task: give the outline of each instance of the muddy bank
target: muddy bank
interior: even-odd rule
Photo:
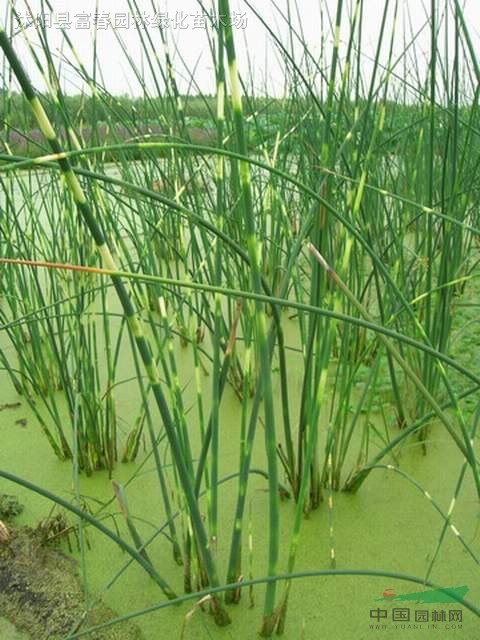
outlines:
[[[101,623],[115,617],[114,612],[101,603],[92,612],[86,615],[84,604],[85,598],[78,576],[76,562],[57,547],[46,546],[37,531],[26,527],[17,529],[9,526],[9,538],[0,544],[0,610],[4,618],[33,640],[62,640],[74,631]],[[138,628],[128,623],[88,636],[96,640],[142,640],[142,636]]]

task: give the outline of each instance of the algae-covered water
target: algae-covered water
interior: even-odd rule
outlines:
[[[296,571],[325,571],[331,568],[332,540],[337,569],[366,569],[409,574],[423,579],[436,553],[444,522],[425,492],[447,513],[451,504],[463,460],[442,425],[433,423],[430,430],[426,455],[419,440],[412,438],[383,463],[393,463],[416,480],[423,490],[392,469],[374,469],[357,494],[335,493],[331,512],[325,500],[303,523]],[[375,638],[454,638],[470,640],[480,636],[480,620],[465,608],[452,604],[397,604],[377,601],[386,590],[398,595],[422,590],[421,585],[383,577],[347,576],[316,576],[295,581],[290,595],[285,640],[332,638],[343,640]],[[228,628],[217,629],[208,614],[191,604],[165,607],[166,601],[156,584],[109,539],[86,527],[88,546],[82,559],[73,535],[70,539],[79,574],[84,582],[86,608],[94,605],[98,596],[121,617],[159,606],[163,607],[132,618],[147,640],[163,638],[249,640],[257,637],[262,613],[264,586],[244,590],[241,604],[228,608],[234,622]],[[0,372],[0,467],[75,503],[73,467],[56,459],[24,398],[15,393],[6,375]],[[468,586],[467,599],[474,603],[480,602],[479,568],[455,534],[457,530],[473,553],[480,557],[480,512],[469,470],[451,517],[455,528],[447,528],[429,579],[444,587]],[[112,478],[126,486],[130,509],[142,538],[147,540],[165,521],[154,464],[146,449],[142,449],[136,464],[118,464]],[[250,481],[243,562],[244,580],[264,577],[267,570],[268,502],[267,483],[261,476],[253,475]],[[80,477],[81,507],[87,506],[95,515],[105,515],[103,522],[128,540],[129,536],[113,497],[111,480],[106,472],[96,472],[90,477]],[[117,413],[120,418],[120,440],[124,442],[137,417],[141,403],[133,371],[130,349],[126,339],[120,354],[115,397]],[[228,387],[221,402],[220,478],[238,471],[241,406],[233,390]],[[218,566],[225,577],[237,490],[235,477],[220,485]],[[52,511],[49,501],[0,479],[0,493],[15,494],[25,508],[14,524],[34,527]],[[157,568],[179,594],[183,591],[182,571],[173,561],[170,543],[160,535],[149,545],[149,555]],[[304,362],[298,350],[290,349],[288,367],[292,417],[298,415]],[[194,401],[195,389],[191,350],[178,347],[175,355],[187,407]],[[478,338],[474,310],[458,324],[471,327],[462,338],[462,361],[475,370]],[[280,546],[282,553],[279,571],[285,571],[294,514],[294,501],[284,500],[281,506]],[[258,428],[252,467],[266,469],[262,429]],[[0,617],[0,639],[21,640],[27,637]],[[295,325],[284,319],[288,347],[300,347]],[[390,431],[387,438],[397,434],[396,418],[387,399],[383,405]],[[187,418],[192,443],[198,447],[198,427],[193,410]],[[352,469],[360,446],[355,434],[344,471]],[[382,402],[379,396],[371,420],[378,421],[378,431],[383,431]],[[394,608],[407,608],[409,620],[393,621]],[[428,611],[428,622],[416,622],[416,614]],[[322,444],[325,440],[327,416],[320,424]],[[370,456],[383,443],[372,438]],[[279,398],[279,380],[275,378],[275,397]],[[211,379],[204,377],[205,389],[210,389]],[[207,504],[202,498],[201,509],[206,516]],[[42,399],[38,398],[37,409],[43,411]],[[118,311],[118,303],[112,301],[111,310]],[[248,529],[251,533],[251,549],[248,544]],[[62,550],[70,554],[64,540]],[[78,524],[70,514],[70,524]],[[57,404],[63,406],[59,394]]]
[[[463,607],[452,605],[409,605],[411,622],[392,622],[393,603],[376,602],[388,588],[398,594],[422,590],[419,585],[383,577],[332,576],[310,578],[295,582],[292,588],[285,639],[336,638],[340,639],[437,637],[471,639],[479,635],[479,619]],[[424,577],[442,531],[443,521],[422,492],[393,470],[382,469],[373,471],[357,495],[334,494],[333,535],[337,569],[378,569]],[[71,465],[56,460],[26,405],[2,380],[2,402],[22,405],[0,413],[0,466],[73,501],[73,482]],[[88,528],[89,549],[85,555],[86,603],[91,603],[97,594],[102,594],[106,604],[121,616],[166,602],[165,598],[150,578],[137,566],[129,566],[111,586],[111,580],[129,559],[114,543]],[[135,618],[146,640],[155,640],[166,636],[174,638],[256,638],[263,604],[263,586],[255,586],[251,593],[245,590],[241,604],[230,608],[234,624],[224,629],[217,629],[208,615],[198,610],[186,618],[194,605],[164,608]],[[440,425],[433,425],[426,457],[415,439],[395,457],[404,471],[412,475],[447,513],[463,461]],[[117,466],[114,479],[129,485],[127,490],[131,512],[140,517],[137,523],[142,536],[148,537],[163,520],[153,463],[149,457],[142,468],[140,463]],[[480,601],[479,569],[452,531],[448,528],[430,579],[445,587],[469,586],[468,599],[475,603]],[[262,577],[266,573],[268,495],[265,479],[252,475],[248,514],[252,537],[252,552],[244,551],[245,579]],[[297,571],[330,569],[329,513],[324,502],[303,524]],[[480,555],[480,522],[473,484],[468,472],[463,491],[455,506],[452,522],[473,551]],[[222,403],[221,476],[236,468],[238,457],[239,402],[229,389]],[[233,514],[237,484],[232,480],[223,484],[220,493],[219,566],[225,568],[232,521],[224,514]],[[16,523],[33,525],[49,513],[51,506],[46,500],[1,480],[0,491],[17,495],[26,508]],[[81,479],[81,495],[94,512],[114,496],[107,473],[97,473]],[[148,552],[159,570],[181,594],[182,572],[173,561],[168,541],[159,537],[152,544]],[[293,504],[286,500],[282,504],[281,537],[282,561],[279,567],[284,568],[293,518]],[[444,611],[446,622],[415,623],[416,609],[429,611],[430,621],[436,612]],[[258,436],[253,465],[265,469],[262,439]],[[126,536],[116,505],[112,503],[103,511],[114,515],[121,532]],[[128,416],[129,398],[127,393],[118,400],[120,414]],[[22,637],[5,627],[0,637],[12,640]],[[462,621],[449,621],[450,611],[461,609]],[[387,621],[373,618],[379,608],[388,616]],[[301,383],[292,366],[291,385]],[[72,538],[73,554],[80,561],[80,555]],[[18,419],[26,419],[26,426],[19,426]],[[104,521],[113,527],[112,517]]]
[[[0,637],[4,638],[7,640],[29,640],[28,635],[19,631],[7,620],[3,618],[0,618]]]

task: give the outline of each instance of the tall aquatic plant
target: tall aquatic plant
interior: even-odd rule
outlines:
[[[7,222],[0,226],[7,258],[28,257],[30,231],[42,247],[30,255],[29,269],[8,263],[1,271],[30,298],[30,309],[15,302],[5,324],[21,357],[21,328],[42,334],[44,354],[55,349],[61,325],[76,349],[71,359],[91,393],[83,402],[87,408],[97,396],[100,366],[112,387],[125,340],[133,344],[132,378],[141,406],[128,435],[123,460],[134,461],[148,438],[146,457],[152,457],[158,477],[159,499],[177,562],[183,563],[185,592],[214,589],[213,609],[220,624],[228,620],[219,598],[238,603],[243,590],[246,509],[254,473],[268,479],[269,526],[266,589],[262,635],[284,631],[305,512],[326,506],[329,532],[318,548],[336,572],[335,526],[336,490],[357,490],[373,470],[383,468],[412,435],[420,433],[428,449],[428,422],[442,424],[480,488],[470,417],[463,402],[478,390],[479,377],[448,354],[452,321],[449,307],[457,302],[476,262],[473,238],[479,233],[475,184],[480,166],[475,148],[479,91],[475,89],[471,104],[462,105],[462,86],[472,84],[461,63],[468,51],[475,77],[480,78],[459,3],[453,12],[454,65],[438,41],[443,5],[433,1],[425,18],[431,44],[431,64],[425,73],[416,61],[409,81],[398,72],[420,58],[416,33],[404,28],[402,52],[397,55],[399,1],[383,3],[375,51],[367,66],[365,2],[337,0],[332,19],[321,5],[320,58],[311,48],[303,30],[300,2],[272,3],[272,12],[288,32],[286,41],[256,5],[245,2],[270,38],[284,70],[285,96],[255,95],[253,79],[240,74],[228,0],[215,3],[223,21],[208,23],[206,34],[215,69],[216,97],[203,95],[167,29],[137,32],[145,66],[138,64],[118,31],[117,42],[142,96],[128,101],[109,94],[99,77],[97,57],[90,72],[80,60],[66,31],[61,34],[76,71],[91,93],[78,110],[84,127],[102,114],[108,134],[73,132],[68,96],[61,93],[46,32],[41,33],[51,84],[42,100],[52,110],[49,122],[4,33],[0,42],[54,154],[40,143],[32,150],[43,157],[36,161],[8,151],[1,155],[0,175],[25,170],[31,183],[20,192],[30,203],[27,223],[19,218],[13,234]],[[229,383],[238,400],[238,439],[231,477],[237,483],[232,514],[225,510],[221,492],[224,446],[232,437],[221,405]],[[52,380],[62,373],[66,340],[53,359],[24,358],[24,372],[16,371],[6,349],[0,355],[15,384],[25,372],[39,386],[49,378],[50,361],[57,363]],[[48,242],[38,214],[54,202],[47,226],[55,228],[57,209],[80,212],[83,227],[73,215],[63,247]],[[285,574],[279,579],[280,517],[279,494],[296,498]],[[112,323],[108,363],[96,363],[95,332],[86,322],[95,299],[106,336]],[[52,176],[59,166],[63,178],[37,199],[28,196],[40,168]],[[62,417],[38,415],[60,454],[70,443],[69,431],[54,433]],[[55,307],[67,276],[74,312],[86,325],[81,327]],[[53,308],[44,309],[35,268],[46,264]],[[116,493],[136,549],[143,551],[122,491]],[[109,287],[99,284],[95,243],[111,278]],[[182,95],[174,62],[187,75],[193,95]],[[8,220],[21,208],[9,185]],[[269,471],[251,468],[259,449]],[[79,393],[70,398],[79,431]],[[451,371],[470,382],[466,391],[452,380]],[[225,551],[228,556],[225,585],[219,578]],[[234,520],[229,540],[222,525],[228,517]],[[163,419],[164,429],[158,429],[152,398]],[[144,561],[154,562],[153,553],[140,554]],[[139,2],[129,0],[129,9],[139,11]],[[5,109],[17,97],[8,92]],[[109,447],[119,440],[112,429]],[[256,449],[262,431],[266,444]],[[205,139],[195,140],[200,125]],[[99,437],[90,422],[92,441]]]
[[[184,450],[178,436],[162,387],[159,374],[149,341],[144,332],[141,319],[136,309],[132,297],[120,277],[112,275],[112,282],[126,317],[151,385],[153,394],[160,413],[172,452],[173,458],[188,507],[200,555],[204,564],[204,570],[212,587],[217,587],[219,583],[216,566],[209,548],[207,537],[196,500]],[[78,210],[94,241],[105,266],[112,271],[117,271],[117,266],[107,243],[101,226],[95,217],[86,195],[77,177],[73,171],[69,160],[64,157],[61,145],[49,119],[4,29],[0,27],[0,46],[3,50],[31,107],[39,126],[59,164],[67,186],[71,192]],[[217,623],[223,625],[229,623],[229,618],[218,598],[212,597],[212,607]],[[154,440],[151,445],[155,447]]]

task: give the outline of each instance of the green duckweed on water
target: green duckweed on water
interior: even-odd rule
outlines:
[[[17,629],[9,622],[5,618],[0,618],[0,633],[2,638],[5,638],[5,640],[29,640],[29,636],[27,634],[23,633]]]
[[[392,570],[419,576],[423,576],[435,550],[443,520],[422,493],[393,470],[375,470],[357,495],[335,494],[334,530],[337,566]],[[372,636],[370,612],[380,606],[377,601],[389,587],[397,594],[421,591],[422,586],[387,578],[353,577],[328,577],[295,582],[292,589],[289,621],[284,638],[318,638],[320,625],[328,637],[366,639]],[[63,496],[70,495],[64,488],[70,484],[69,466],[48,456],[48,447],[40,432],[19,430],[4,420],[0,426],[0,434],[5,445],[0,452],[0,467],[9,469]],[[432,443],[427,456],[423,455],[420,444],[414,442],[399,453],[398,461],[405,472],[410,474],[447,510],[461,460],[447,438],[438,436]],[[218,632],[207,615],[191,604],[158,611],[134,620],[146,640],[154,640],[167,630],[178,638],[183,632],[185,640],[214,637]],[[450,530],[441,548],[432,579],[443,586],[469,585],[468,599],[474,603],[479,597],[478,568]],[[131,566],[104,595],[106,605],[122,615],[164,602],[155,584],[138,568]],[[109,581],[127,562],[126,555],[102,536],[88,529],[89,550],[85,553],[87,585],[91,594],[101,593]],[[323,506],[304,522],[297,570],[330,569],[328,510]],[[252,550],[245,578],[262,576],[268,545],[263,524],[268,502],[265,479],[253,478],[248,516],[251,521]],[[263,587],[255,586],[251,594],[245,592],[240,605],[232,609],[233,624],[220,633],[225,639],[257,639],[256,623],[263,596]],[[164,518],[157,510],[154,469],[149,461],[128,487],[129,501],[133,515],[150,514],[149,520],[161,523]],[[470,480],[456,506],[454,524],[476,554],[480,553],[480,520],[477,514],[474,487]],[[22,490],[16,490],[25,510],[15,522],[36,524],[50,512],[50,503]],[[112,499],[114,494],[106,474],[82,479],[82,493],[92,506]],[[169,553],[167,539],[157,539],[148,549],[153,558],[163,558],[163,573],[180,591],[181,585],[177,566]],[[478,631],[478,618],[464,608],[462,628],[447,631],[455,638],[470,640]],[[233,443],[237,434],[236,399],[233,394],[226,400],[223,418]],[[280,539],[285,550],[293,514],[291,500],[282,503]],[[230,513],[235,497],[232,484],[225,483],[220,494],[222,512]],[[222,471],[226,475],[237,454],[236,448],[225,444],[222,450]],[[384,608],[390,617],[389,628],[379,631],[380,638],[397,638],[399,633],[391,621],[392,609],[397,605],[387,602]],[[125,485],[136,471],[135,464],[116,468],[115,478]],[[55,548],[48,552],[71,572],[67,582],[71,588],[71,576],[79,570]],[[458,609],[452,605],[411,606],[413,617],[415,609],[441,610]],[[145,539],[153,532],[153,526],[138,520],[138,529]],[[418,636],[418,630],[404,629],[400,636],[409,640]],[[13,452],[21,447],[26,452],[21,461],[11,462]],[[114,505],[105,510],[117,514],[117,523],[123,533],[128,535]],[[82,560],[72,536],[73,559]],[[223,544],[218,550],[219,558],[225,557],[227,550]],[[221,520],[221,530],[230,526],[229,520]],[[81,604],[73,610],[78,617],[83,610]],[[70,557],[64,540],[60,549]],[[262,467],[263,461],[260,454],[254,463]],[[207,504],[201,501],[202,512]],[[11,486],[1,483],[5,490]]]

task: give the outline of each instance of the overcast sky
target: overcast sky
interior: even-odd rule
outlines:
[[[142,94],[141,87],[118,40],[122,40],[135,66],[141,69],[145,62],[139,42],[139,31],[136,25],[136,12],[127,0],[51,0],[53,12],[49,11],[41,0],[30,0],[29,4],[17,0],[16,7],[24,24],[41,15],[43,6],[51,50],[57,55],[58,65],[63,51],[65,60],[61,65],[64,90],[74,93],[83,88],[78,75],[71,67],[71,63],[77,66],[63,40],[60,24],[65,25],[82,61],[90,73],[93,68],[93,51],[94,17],[97,13],[97,54],[104,83],[111,93]],[[168,2],[153,0],[136,0],[142,20],[153,40],[161,58],[163,54],[157,24],[160,19],[168,28],[168,35],[181,90],[186,93],[192,71],[200,89],[205,92],[214,93],[215,89],[212,61],[204,26],[206,12],[197,0],[180,0]],[[240,68],[245,76],[252,73],[256,91],[261,92],[266,86],[269,93],[282,94],[284,73],[278,54],[265,27],[243,0],[231,0],[235,14],[235,31],[239,53]],[[326,26],[335,13],[336,0],[295,0],[300,15],[297,19],[294,0],[276,0],[276,4],[270,0],[254,0],[254,7],[284,43],[288,43],[286,24],[279,10],[286,12],[289,1],[296,29],[300,25],[310,52],[318,59],[321,49],[321,13]],[[430,50],[425,4],[430,6],[430,0],[401,0],[395,42],[395,54],[400,56],[404,46],[404,33],[408,43],[411,39],[411,33],[423,30],[417,38],[414,58],[423,74],[426,68],[425,62]],[[362,50],[363,68],[368,75],[369,56],[373,55],[385,4],[383,0],[364,0],[364,24]],[[37,86],[42,89],[41,78],[24,42],[26,33],[35,47],[38,42],[33,26],[15,37],[14,42]],[[463,0],[466,19],[476,48],[480,52],[478,33],[480,28],[480,0]],[[347,37],[351,0],[345,0],[342,33],[342,41]],[[390,0],[391,10],[382,58],[386,60],[391,30],[394,0]],[[4,22],[10,0],[0,0],[1,18]],[[143,75],[150,90],[154,87],[149,73],[147,69]],[[204,0],[205,9],[212,9],[212,0]],[[445,7],[445,0],[438,0],[437,5]],[[414,66],[411,55],[407,66]],[[331,32],[329,39],[330,50],[332,38]]]

